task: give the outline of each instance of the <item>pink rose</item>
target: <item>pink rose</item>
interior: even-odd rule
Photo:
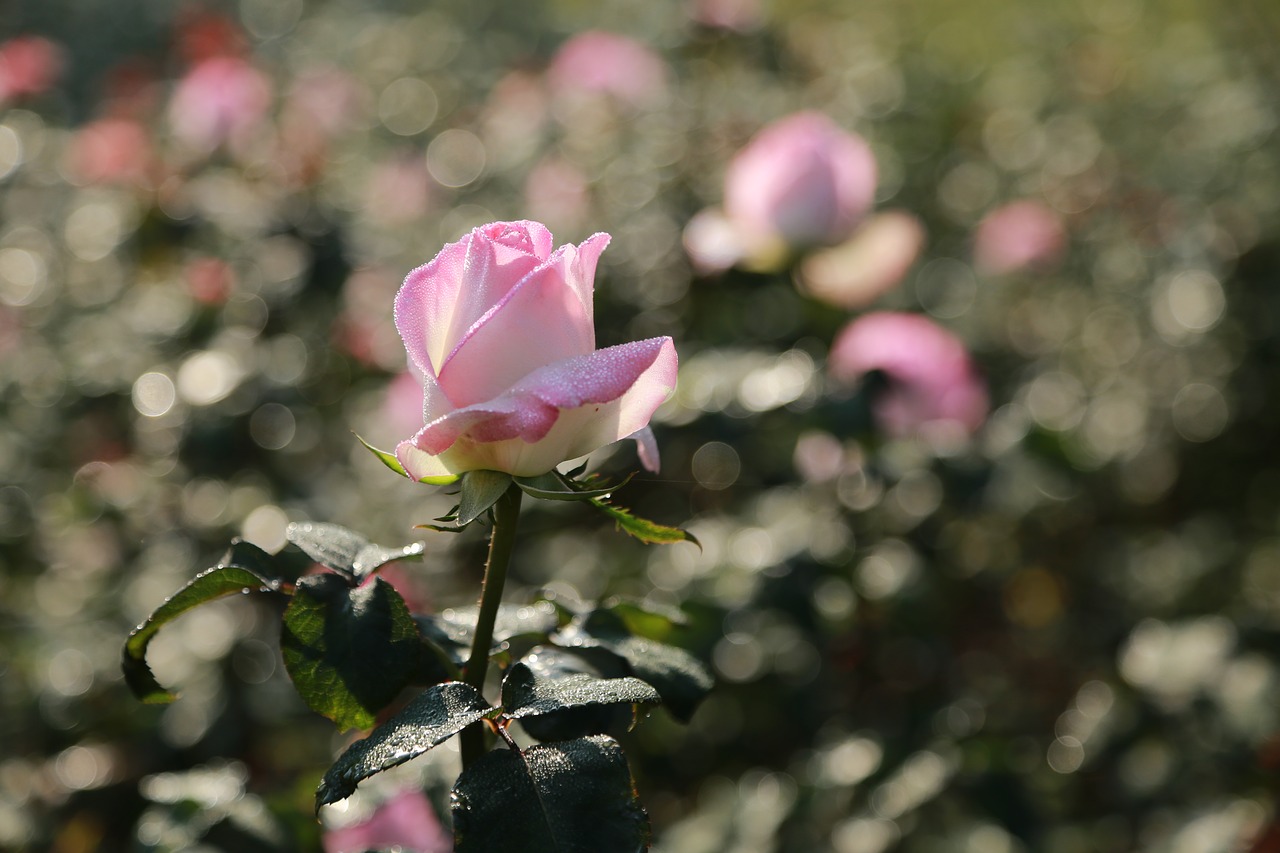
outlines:
[[[650,48],[628,37],[604,31],[587,31],[574,36],[563,44],[557,52],[547,72],[548,81],[553,92],[560,96],[596,93],[612,96],[622,102],[637,107],[655,104],[666,93],[667,69],[662,59]]]
[[[553,251],[552,234],[539,222],[491,222],[446,247],[429,263],[410,272],[395,301],[395,320],[413,367],[424,376],[424,427],[412,438],[397,445],[396,456],[413,479],[446,478],[471,470],[489,469],[526,477],[548,472],[560,463],[637,433],[646,467],[657,463],[647,428],[651,415],[675,388],[677,357],[670,337],[655,338],[596,350],[593,317],[593,281],[598,258],[611,238],[597,233],[579,245],[566,244]]]
[[[922,426],[938,422],[951,422],[970,432],[976,431],[986,418],[988,399],[985,385],[975,371],[966,348],[959,339],[924,316],[897,312],[873,312],[854,320],[838,334],[829,356],[829,370],[837,381],[851,382],[872,371],[881,371],[890,384],[872,403],[873,412],[882,429],[895,436],[909,435]]]
[[[61,71],[62,57],[60,48],[51,41],[38,36],[24,35],[0,43],[0,101],[17,97],[39,95],[53,86]]]
[[[1062,221],[1056,212],[1036,201],[1023,200],[1013,202],[989,212],[978,225],[975,235],[974,255],[975,263],[981,271],[993,274],[1004,274],[1030,267],[1050,268],[1059,261],[1065,247],[1066,237]]]
[[[778,239],[794,247],[834,244],[846,239],[873,203],[876,184],[876,163],[868,144],[860,137],[842,130],[823,114],[803,111],[778,121],[761,130],[732,160],[725,175],[724,209],[727,216],[748,240]]]
[[[271,87],[268,79],[263,73],[243,59],[227,56],[216,56],[198,64],[178,83],[169,106],[169,120],[176,136],[196,148],[209,151],[226,142],[236,142],[256,128],[265,116],[271,104]]]

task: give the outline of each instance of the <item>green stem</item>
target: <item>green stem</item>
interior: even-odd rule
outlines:
[[[464,670],[463,681],[483,693],[487,671],[495,621],[501,601],[508,565],[513,547],[523,491],[513,482],[493,507],[494,520],[471,653]],[[468,767],[485,753],[485,723],[481,722],[470,726],[461,733],[461,747],[463,766]]]

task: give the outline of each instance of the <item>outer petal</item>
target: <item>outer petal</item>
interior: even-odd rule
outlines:
[[[500,396],[537,368],[594,351],[594,326],[589,301],[584,305],[579,295],[580,288],[570,284],[587,267],[594,271],[595,257],[582,258],[577,248],[566,244],[510,291],[469,329],[438,372],[441,386],[455,406],[464,407]],[[597,255],[604,241],[586,244],[589,254]]]
[[[611,347],[538,369],[501,398],[455,411],[431,423],[397,449],[397,456],[414,477],[484,468],[504,471],[523,477],[547,472],[564,460],[580,456],[641,430],[675,387],[678,360],[670,338],[657,338]]]
[[[498,223],[475,229],[459,241],[446,245],[432,261],[410,272],[395,300],[395,322],[413,363],[425,374],[436,378],[445,359],[475,322],[550,255],[552,236],[542,224],[531,222]]]

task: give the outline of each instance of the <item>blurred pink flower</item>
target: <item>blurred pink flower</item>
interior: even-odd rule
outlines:
[[[405,151],[375,165],[367,184],[365,199],[366,210],[373,219],[384,224],[397,224],[417,219],[427,212],[431,198],[431,182],[424,157],[419,152]]]
[[[24,35],[0,43],[0,102],[16,97],[38,95],[52,87],[61,71],[62,59],[60,48],[49,40],[38,36]]]
[[[410,853],[446,853],[454,848],[452,839],[442,826],[430,802],[422,792],[415,789],[403,791],[379,806],[371,817],[365,821],[351,826],[328,830],[324,833],[323,846],[325,853],[362,853],[369,850],[395,848]]]
[[[218,258],[202,256],[193,258],[186,263],[184,269],[184,277],[188,292],[197,302],[207,305],[220,305],[226,301],[234,288],[236,276],[230,265]]]
[[[877,177],[876,164],[870,148],[861,137],[843,130],[819,112],[801,112],[784,118],[764,128],[733,158],[725,174],[724,212],[748,241],[778,239],[793,247],[835,244],[848,237],[873,204]]]
[[[272,96],[270,82],[264,74],[245,60],[229,56],[216,56],[200,63],[178,82],[169,105],[169,120],[175,135],[184,142],[206,152],[226,142],[236,143],[252,131],[264,118],[270,106]]]
[[[980,271],[992,274],[1004,274],[1031,267],[1049,269],[1060,260],[1066,244],[1066,233],[1061,219],[1057,213],[1042,203],[1030,200],[1009,203],[986,214],[977,227],[974,243],[974,260]]]
[[[84,182],[145,185],[154,164],[151,142],[147,129],[135,119],[106,117],[89,123],[75,132],[69,143],[67,151],[67,164],[71,173]]]
[[[586,178],[578,169],[566,161],[557,157],[549,157],[542,160],[529,172],[524,185],[525,205],[532,217],[559,227],[571,229],[577,229],[586,218],[589,206],[588,187]]]
[[[917,259],[925,241],[925,229],[918,217],[903,211],[890,211],[870,216],[851,237],[839,246],[815,252],[804,259],[798,270],[798,278],[803,290],[815,298],[840,308],[853,309],[868,305],[900,282]]]
[[[587,31],[573,37],[564,43],[553,58],[547,72],[547,78],[553,93],[562,96],[581,94],[606,94],[632,106],[646,106],[660,100],[667,88],[667,68],[660,56],[648,47],[628,37],[603,31]]]
[[[705,26],[743,32],[751,30],[759,26],[762,21],[762,10],[760,0],[691,0],[689,14],[694,21]]]
[[[896,312],[872,312],[852,321],[837,336],[828,359],[829,371],[835,380],[850,384],[873,370],[885,374],[889,385],[872,402],[872,410],[881,428],[893,436],[907,436],[926,425],[949,421],[971,434],[981,426],[989,409],[985,384],[975,371],[966,347],[957,337],[922,315]]]
[[[358,120],[367,107],[368,94],[357,81],[344,71],[330,67],[308,68],[298,75],[290,87],[282,111],[282,123],[305,128],[307,132],[330,136],[337,134]]]

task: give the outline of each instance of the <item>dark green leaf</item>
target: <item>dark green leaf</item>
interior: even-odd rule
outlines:
[[[359,782],[377,773],[399,765],[423,754],[468,726],[496,712],[472,686],[460,682],[447,682],[427,689],[365,738],[352,744],[327,771],[316,793],[316,808],[347,798],[354,792]]]
[[[505,715],[513,719],[546,714],[570,708],[598,705],[639,704],[653,704],[661,701],[661,697],[651,685],[633,677],[603,678],[574,667],[572,659],[553,649],[535,650],[512,666],[503,681],[502,694]]]
[[[289,607],[285,610],[281,646],[286,668],[303,700],[314,710],[333,720],[341,728],[369,728],[374,724],[376,714],[392,701],[418,670],[423,649],[418,629],[403,600],[391,585],[378,576],[353,589],[341,575],[324,573],[301,577]]]
[[[457,522],[459,526],[466,526],[489,510],[505,492],[512,482],[511,475],[500,472],[484,470],[476,470],[463,474],[459,508],[457,514]]]
[[[521,606],[504,604],[500,606],[495,620],[491,653],[504,650],[508,641],[518,636],[528,636],[543,640],[560,625],[559,613],[549,601],[538,601],[533,604]],[[478,607],[450,608],[438,614],[416,617],[423,635],[447,653],[456,665],[462,665],[468,656],[474,635],[474,628],[478,615]]]
[[[286,533],[287,538],[315,561],[331,569],[362,579],[389,562],[421,556],[425,549],[424,543],[418,542],[396,548],[389,548],[370,542],[359,534],[344,527],[334,524],[311,522],[289,524]]]
[[[505,717],[520,720],[527,733],[541,741],[568,740],[592,734],[622,734],[634,723],[635,705],[660,703],[660,697],[653,687],[638,679],[624,676],[625,668],[614,655],[603,650],[587,649],[572,651],[547,646],[535,648],[507,671],[502,690]]]
[[[604,735],[559,743],[539,745],[522,752],[501,749],[490,752],[462,773],[454,790],[452,807],[456,853],[604,853],[637,853],[648,847],[649,831],[647,815],[639,804],[624,754],[616,741]]]
[[[202,572],[180,590],[168,599],[131,632],[123,648],[122,667],[126,682],[137,698],[146,703],[165,703],[173,701],[177,697],[161,687],[145,662],[145,654],[148,644],[161,626],[188,610],[208,601],[235,593],[255,591],[280,591],[280,581],[266,577],[261,573],[239,566],[223,565]],[[257,557],[249,549],[265,554],[247,543],[240,543],[241,558],[247,562]],[[224,560],[234,556],[233,551]]]
[[[559,645],[573,647],[599,647],[615,653],[626,661],[634,675],[657,688],[665,706],[679,719],[687,721],[713,684],[710,674],[703,664],[681,648],[631,634],[620,616],[608,610],[598,609],[578,618],[554,640]]]
[[[629,476],[619,484],[596,488],[582,487],[567,477],[553,471],[533,477],[517,477],[514,482],[526,493],[533,497],[547,500],[582,501],[605,497],[626,484],[632,478]]]
[[[676,607],[631,599],[613,598],[603,606],[618,615],[624,622],[628,632],[661,641],[671,634],[675,626],[683,626],[688,624],[688,617]]]
[[[615,506],[602,499],[592,499],[591,503],[614,519],[619,529],[637,539],[648,544],[672,544],[686,540],[702,548],[697,539],[689,532],[679,528],[661,525],[646,519],[639,518],[626,509]]]

